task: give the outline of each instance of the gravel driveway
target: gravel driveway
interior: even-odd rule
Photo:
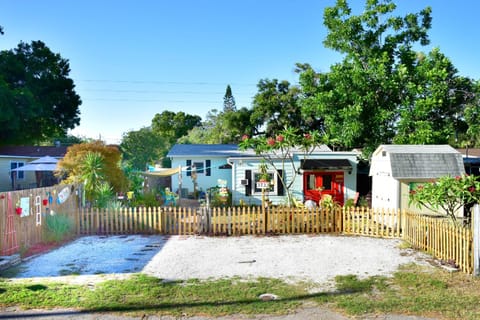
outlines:
[[[334,276],[353,274],[361,278],[376,275],[390,276],[400,265],[411,263],[427,264],[425,260],[426,256],[413,250],[399,248],[401,240],[361,237],[318,235],[294,235],[290,236],[260,237],[255,236],[233,237],[172,236],[145,267],[142,272],[167,280],[182,280],[191,278],[206,279],[214,279],[238,276],[244,278],[265,277],[280,278],[290,282],[308,281],[321,290],[331,287]]]

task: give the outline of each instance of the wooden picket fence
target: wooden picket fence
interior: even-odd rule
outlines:
[[[92,234],[136,234],[140,233],[151,234],[155,233],[181,235],[207,234],[212,235],[249,235],[316,233],[341,233],[341,211],[308,210],[283,207],[274,207],[265,210],[259,207],[206,208],[162,207],[155,207],[141,208],[122,208],[114,210],[96,209],[80,209],[73,218],[76,222],[76,232],[81,235]]]
[[[375,210],[361,207],[343,208],[336,208],[332,210],[280,207],[273,207],[266,209],[258,207],[206,208],[170,207],[134,208],[123,208],[115,210],[107,210],[80,208],[77,196],[72,196],[64,203],[60,204],[55,201],[48,201],[49,196],[57,194],[63,187],[53,187],[17,191],[11,194],[3,193],[4,197],[0,199],[0,249],[2,254],[8,255],[43,241],[46,230],[43,219],[38,225],[38,214],[33,214],[38,206],[34,199],[47,200],[48,204],[41,204],[41,220],[51,213],[68,216],[74,223],[76,235],[166,234],[171,235],[194,235],[198,234],[235,236],[240,235],[293,234],[340,234],[403,239],[415,248],[425,251],[434,257],[456,265],[464,272],[473,273],[473,233],[470,227],[463,227],[455,225],[445,218],[429,217],[398,210]],[[8,228],[7,212],[20,198],[32,198],[30,206],[32,211],[28,216],[22,217],[15,215],[13,219],[14,239],[6,232]],[[6,203],[10,198],[11,204]]]
[[[403,239],[415,248],[426,252],[434,257],[442,260],[445,264],[458,267],[464,272],[469,274],[473,273],[473,233],[471,227],[464,227],[453,223],[448,219],[444,217],[420,215],[406,212],[403,227]]]

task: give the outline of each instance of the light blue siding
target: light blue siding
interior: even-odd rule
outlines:
[[[203,173],[197,173],[197,180],[198,190],[205,191],[209,188],[217,186],[219,179],[226,180],[228,188],[231,190],[232,184],[231,185],[232,177],[232,169],[219,169],[220,166],[227,164],[227,157],[221,157],[213,158],[215,157],[206,158],[200,157],[188,156],[186,157],[177,157],[172,159],[172,168],[176,168],[181,167],[182,169],[181,177],[182,181],[182,189],[187,189],[188,194],[194,191],[192,176],[187,176],[187,171],[191,169],[187,167],[187,160],[191,160],[192,163],[201,162],[206,163],[206,160],[210,160],[210,176],[206,176],[206,167],[204,167]],[[179,175],[172,175],[172,191],[177,191],[179,187]]]

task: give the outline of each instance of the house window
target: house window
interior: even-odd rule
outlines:
[[[11,174],[11,179],[13,183],[14,177],[18,180],[22,180],[25,178],[24,175],[24,171],[12,171]],[[25,165],[25,163],[23,162],[18,162],[14,161],[10,163],[10,167],[11,171],[13,169],[19,168]],[[17,176],[14,176],[15,175]]]
[[[206,159],[208,160],[202,161],[198,161],[186,160],[186,164],[187,170],[186,174],[187,176],[191,176],[191,175],[194,170],[196,175],[200,174],[208,176],[211,176],[212,171],[211,164],[211,160]]]
[[[266,190],[264,191],[270,193],[277,194],[277,190],[276,175],[274,172],[268,172],[268,179],[267,183],[269,183],[269,187],[267,189],[263,189]],[[262,176],[260,172],[254,172],[253,175],[253,181],[254,179],[253,188],[254,194],[261,194],[262,192],[262,187],[261,189],[257,183],[257,182],[261,182],[261,176]]]
[[[331,190],[332,188],[332,175],[324,175],[322,178],[322,186],[323,190]]]
[[[192,168],[194,168],[197,174],[204,174],[204,162],[195,162],[192,164]]]

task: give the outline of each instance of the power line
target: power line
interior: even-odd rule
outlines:
[[[236,83],[232,83],[226,82],[222,83],[208,82],[185,82],[171,81],[149,80],[124,80],[102,79],[79,79],[78,81],[85,82],[108,83],[115,83],[138,84],[159,84],[182,85],[220,85],[241,86],[247,86],[254,87],[258,84]]]

